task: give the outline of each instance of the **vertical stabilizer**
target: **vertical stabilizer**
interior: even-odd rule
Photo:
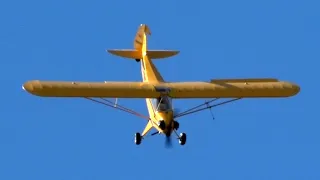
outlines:
[[[147,36],[152,34],[151,33],[149,27],[145,24],[141,24],[138,29],[134,40],[134,47],[137,52],[141,55],[141,60],[143,81],[148,82],[162,82],[164,81],[161,75],[158,71],[157,69],[152,62],[152,60],[149,56],[147,46]]]
[[[147,48],[147,35],[151,35],[151,33],[149,27],[145,24],[141,24],[139,27],[134,40],[134,46],[135,50],[139,52],[141,54],[141,58],[142,57],[147,54],[146,53],[148,49]]]
[[[148,50],[148,35],[152,35],[151,34],[149,27],[145,24],[141,24],[138,28],[138,29],[135,36],[133,44],[134,45],[134,49],[112,49],[106,50],[110,53],[114,55],[126,58],[133,59],[134,59],[139,62],[140,58],[141,60],[146,54],[151,59],[161,59],[170,57],[175,55],[179,53],[179,51],[173,50]]]

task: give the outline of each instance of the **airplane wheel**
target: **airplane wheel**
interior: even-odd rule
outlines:
[[[136,62],[140,62],[140,59],[136,59],[135,58]]]
[[[176,121],[174,121],[174,129],[177,130],[179,129],[179,123]]]
[[[185,145],[186,141],[186,134],[184,133],[180,133],[179,140],[179,144],[181,145]]]
[[[158,125],[161,130],[165,130],[166,126],[165,122],[163,121],[165,120],[162,120],[158,122]]]
[[[135,136],[135,144],[137,145],[141,144],[141,140],[142,138],[140,134],[141,133],[136,133]]]

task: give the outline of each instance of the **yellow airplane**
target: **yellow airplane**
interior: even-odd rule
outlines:
[[[183,116],[228,103],[244,98],[277,98],[294,96],[301,90],[298,85],[272,78],[240,79],[214,79],[208,82],[166,82],[160,74],[154,64],[152,60],[171,57],[179,53],[179,51],[167,50],[148,50],[147,45],[147,36],[151,34],[149,27],[143,23],[139,27],[134,40],[134,49],[122,49],[106,50],[111,54],[140,62],[143,82],[112,82],[108,81],[102,82],[75,82],[43,81],[35,80],[29,81],[23,84],[23,89],[34,95],[45,97],[82,97],[123,111],[146,119],[147,123],[142,133],[136,133],[134,140],[138,146],[151,129],[157,130],[151,135],[160,134],[164,134],[168,139],[174,132],[181,145],[185,145],[187,137],[185,133],[177,133],[179,126],[177,119]],[[117,98],[145,98],[149,116],[145,116],[138,113],[117,103]],[[173,107],[172,99],[186,99],[195,98],[214,98],[214,99],[180,113],[176,113]],[[221,98],[233,98],[230,100],[215,104],[210,104]],[[116,98],[115,102],[104,98]],[[98,101],[94,98],[100,98]]]

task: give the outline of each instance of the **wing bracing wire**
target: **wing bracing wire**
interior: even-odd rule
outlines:
[[[191,108],[178,114],[174,116],[174,118],[178,118],[198,112],[225,104],[238,100],[242,99],[241,98],[237,98],[229,100],[211,105],[211,103],[212,103],[218,100],[220,98],[216,98]],[[147,120],[149,120],[151,119],[147,116],[141,114],[133,110],[118,104],[116,104],[109,100],[102,98],[100,98],[102,101],[97,100],[93,98],[86,97],[85,99],[87,99],[97,103],[102,104],[109,107],[120,110],[127,113],[134,115]]]
[[[237,98],[221,102],[216,104],[211,105],[209,104],[219,99],[217,98],[212,100],[211,100],[196,106],[180,113],[174,116],[176,117],[173,118],[180,118],[180,117],[192,114],[198,112],[215,107],[225,104],[236,101],[236,100],[240,100],[242,98]],[[206,107],[201,107],[204,106],[205,106],[206,104]]]
[[[150,118],[135,111],[131,109],[125,107],[121,105],[113,103],[112,101],[102,98],[99,98],[103,101],[101,101],[91,98],[87,97],[84,99],[87,99],[97,103],[102,104],[109,107],[120,110],[127,113],[134,115],[147,120],[150,120]]]

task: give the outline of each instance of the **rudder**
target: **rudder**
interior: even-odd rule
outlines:
[[[138,60],[143,58],[143,57],[146,53],[150,59],[161,59],[170,57],[175,55],[179,53],[179,51],[171,50],[148,50],[147,47],[147,35],[151,35],[151,33],[149,27],[145,24],[141,24],[138,29],[134,39],[134,44],[133,42],[134,49],[116,49],[106,50],[110,53],[114,55],[126,58]]]
[[[147,51],[147,35],[151,35],[151,33],[149,27],[145,24],[141,24],[138,29],[134,40],[134,48],[138,51],[142,53]]]

